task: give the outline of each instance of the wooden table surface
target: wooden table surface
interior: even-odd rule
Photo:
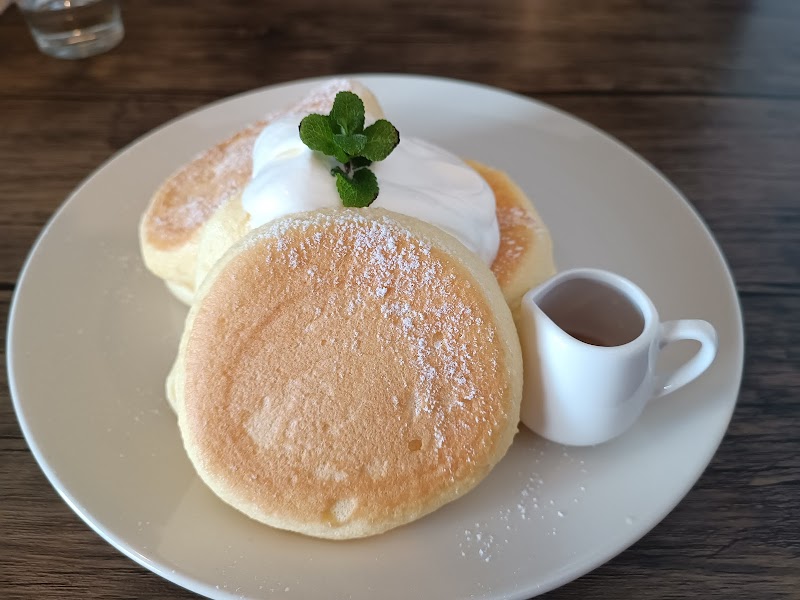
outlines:
[[[754,1],[508,0],[495,2],[462,0],[349,1],[341,10],[329,2],[139,0],[124,4],[126,40],[109,54],[72,63],[38,53],[15,6],[0,16],[0,320],[5,321],[20,268],[41,227],[73,188],[105,159],[155,126],[206,103],[249,89],[303,77],[353,72],[399,72],[438,75],[481,82],[529,95],[577,115],[622,140],[663,171],[692,202],[715,235],[733,271],[744,312],[747,360],[738,404],[727,435],[709,468],[681,504],[637,544],[595,571],[549,594],[546,598],[800,598],[800,230],[800,3],[795,0]],[[0,387],[0,598],[190,598],[194,595],[141,568],[105,542],[77,517],[50,486],[29,451],[15,419],[4,370]]]

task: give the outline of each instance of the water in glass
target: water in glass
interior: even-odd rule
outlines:
[[[124,36],[124,29],[117,0],[19,0],[18,4],[31,30],[33,37],[41,51],[52,56],[69,59],[83,58],[107,51],[118,44]]]

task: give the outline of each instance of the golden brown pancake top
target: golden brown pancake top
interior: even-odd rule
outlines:
[[[378,116],[383,114],[372,93],[357,82],[345,79],[333,79],[306,94],[297,104],[271,113],[199,155],[168,178],[154,195],[144,217],[144,228],[147,242],[160,250],[168,251],[184,245],[223,203],[242,194],[251,175],[253,145],[264,127],[272,120],[293,113],[299,117],[312,112],[329,112],[337,92],[344,90],[358,91],[368,108]]]
[[[258,121],[201,154],[167,179],[156,193],[145,216],[145,230],[148,242],[160,249],[169,249],[183,244],[207,221],[217,208],[230,199],[240,195],[251,175],[253,145],[267,122]]]
[[[543,224],[537,222],[532,211],[521,204],[525,197],[504,172],[486,166],[476,161],[467,161],[486,181],[494,192],[496,204],[496,212],[500,233],[500,243],[496,257],[490,267],[501,287],[505,287],[511,278],[517,276],[521,258],[529,252],[536,243],[537,231],[543,228]]]
[[[321,520],[333,526],[350,519],[391,520],[393,513],[464,485],[470,488],[497,460],[498,445],[509,442],[517,426],[509,380],[508,334],[514,335],[509,316],[508,331],[498,332],[495,307],[507,310],[497,289],[494,307],[470,269],[452,255],[409,234],[388,211],[366,209],[369,220],[350,209],[347,220],[322,213],[269,225],[247,238],[246,248],[226,263],[197,305],[185,350],[184,432],[188,447],[199,448],[200,469],[260,510],[300,522]]]

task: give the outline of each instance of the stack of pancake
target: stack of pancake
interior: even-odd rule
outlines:
[[[252,148],[259,133],[270,120],[288,113],[328,112],[338,90],[356,91],[372,115],[383,116],[374,95],[356,82],[334,80],[294,106],[250,126],[202,154],[171,176],[155,194],[140,224],[140,243],[147,268],[164,280],[175,295],[191,306],[167,389],[189,457],[201,478],[224,501],[260,522],[313,536],[340,539],[373,535],[414,520],[473,489],[506,453],[517,430],[522,388],[522,359],[513,317],[524,292],[554,273],[550,236],[524,193],[502,172],[475,162],[469,162],[494,191],[501,239],[498,255],[490,268],[450,234],[417,219],[377,208],[332,208],[286,216],[251,230],[240,198],[250,176]]]

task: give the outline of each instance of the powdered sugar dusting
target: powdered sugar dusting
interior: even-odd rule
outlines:
[[[186,202],[175,206],[171,213],[167,215],[157,215],[154,219],[154,225],[161,227],[177,227],[183,229],[194,229],[206,221],[211,215],[213,207],[205,197],[191,196],[186,199]]]
[[[314,89],[296,104],[268,114],[265,118],[243,129],[211,148],[198,154],[194,159],[171,176],[156,194],[157,201],[148,213],[148,223],[165,242],[177,242],[206,222],[221,205],[242,194],[251,175],[253,149],[256,139],[266,124],[278,118],[292,114],[303,115],[313,112],[329,112],[337,92],[344,90],[355,91],[365,98],[368,91],[357,82],[345,79],[333,79]],[[380,107],[370,105],[373,112],[380,112]]]
[[[530,468],[517,471],[514,485],[508,486],[504,504],[490,513],[481,520],[465,523],[458,537],[460,555],[479,564],[500,558],[523,538],[556,538],[560,532],[571,527],[568,523],[571,511],[586,500],[587,486],[574,482],[565,486],[564,472],[577,473],[588,473],[588,466],[584,458],[587,454],[581,449],[576,451],[544,440],[523,440],[521,444],[515,443],[515,451],[522,453]],[[548,545],[543,543],[540,549],[542,553],[547,552]]]
[[[515,206],[510,207],[505,207],[498,212],[498,222],[500,226],[504,228],[519,227],[532,228],[536,225],[536,221],[529,212],[522,208]]]
[[[252,150],[256,138],[265,125],[263,120],[239,132],[228,139],[201,153],[167,180],[156,195],[156,201],[148,212],[148,222],[164,242],[177,241],[204,224],[218,208],[242,192],[250,176]]]
[[[357,82],[348,79],[340,78],[330,80],[318,87],[311,90],[290,112],[295,112],[301,114],[313,112],[330,112],[333,102],[337,93],[341,91],[351,91],[355,92],[360,96],[364,96],[366,92],[366,88]]]
[[[537,225],[535,220],[530,213],[522,208],[513,206],[515,207],[505,207],[497,211],[498,222],[501,232],[506,232],[518,228],[528,230],[535,230]],[[517,236],[505,234],[501,236],[501,249],[497,256],[503,255],[504,260],[512,262],[518,260],[526,251],[527,245],[524,241],[520,241]]]
[[[421,448],[437,453],[454,444],[447,436],[460,427],[459,435],[469,435],[469,428],[464,425],[465,418],[481,424],[485,435],[492,436],[505,416],[501,410],[476,410],[469,403],[497,406],[500,401],[493,395],[506,393],[503,389],[490,389],[481,383],[495,377],[500,351],[491,344],[496,335],[495,326],[487,320],[481,306],[472,304],[479,295],[458,292],[474,288],[470,280],[457,277],[446,262],[434,257],[431,245],[412,235],[396,221],[386,216],[367,218],[352,210],[300,214],[268,224],[250,238],[251,245],[264,238],[276,238],[275,251],[265,258],[270,268],[293,271],[329,294],[314,311],[316,326],[328,319],[349,319],[354,323],[376,317],[364,311],[377,311],[384,324],[376,329],[382,355],[363,360],[393,361],[413,374],[401,399],[397,393],[386,398],[392,411],[410,410],[411,428],[419,420],[433,425],[420,439]],[[355,326],[346,346],[351,355],[358,355],[362,344],[359,329]],[[468,461],[482,449],[463,444]],[[316,259],[321,253],[334,258],[329,268]],[[450,469],[458,467],[448,463],[450,454],[444,451],[442,468]],[[374,477],[382,472],[383,465],[372,465],[368,470]],[[473,353],[481,351],[480,361]],[[412,365],[403,365],[410,358]]]

